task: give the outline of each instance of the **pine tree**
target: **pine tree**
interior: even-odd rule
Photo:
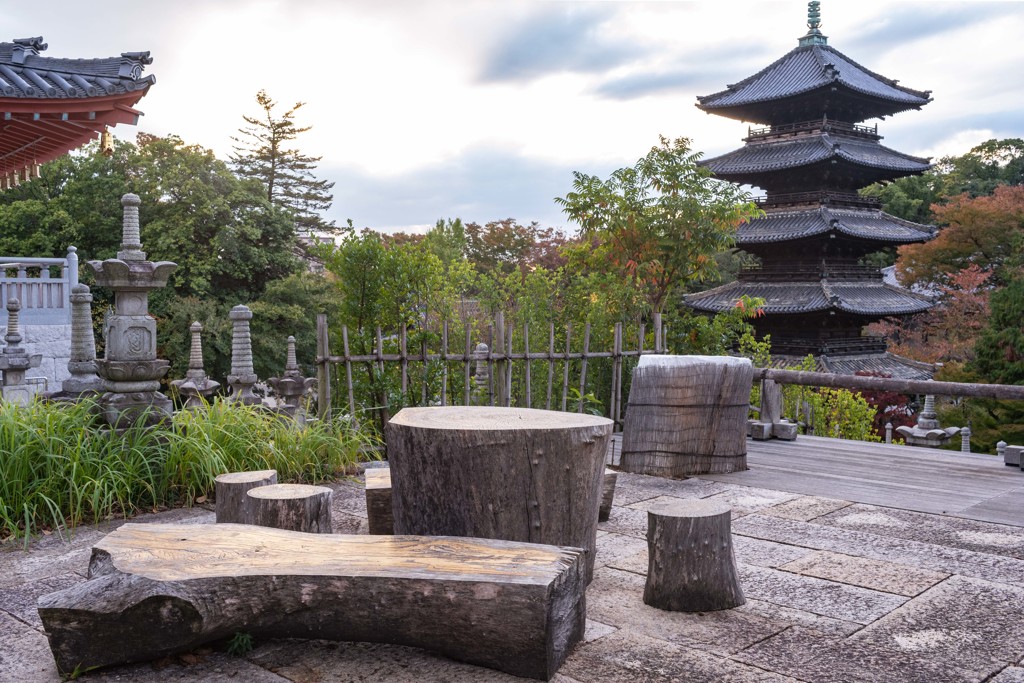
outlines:
[[[237,143],[231,156],[232,166],[238,175],[258,181],[265,189],[266,197],[272,204],[285,208],[293,214],[299,234],[306,234],[333,229],[333,223],[324,222],[319,213],[331,207],[333,197],[331,190],[334,183],[316,178],[315,169],[321,157],[308,156],[291,145],[300,134],[310,130],[311,126],[299,127],[294,120],[295,114],[305,103],[299,102],[278,117],[273,110],[278,105],[261,89],[255,97],[262,112],[256,117],[242,115],[247,126],[239,129],[240,137],[231,138]]]

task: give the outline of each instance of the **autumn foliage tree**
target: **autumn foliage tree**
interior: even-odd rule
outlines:
[[[688,138],[667,139],[661,136],[659,144],[633,166],[614,171],[607,180],[578,172],[574,173],[573,191],[555,200],[569,218],[579,226],[586,256],[597,267],[614,269],[644,295],[652,312],[662,312],[673,294],[684,283],[711,278],[717,270],[716,254],[732,246],[738,224],[760,213],[746,192],[734,185],[713,179],[711,172],[697,164],[701,154],[691,151]]]

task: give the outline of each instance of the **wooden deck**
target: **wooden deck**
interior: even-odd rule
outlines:
[[[704,479],[780,491],[825,497],[907,510],[947,515],[1024,527],[1024,475],[1019,468],[1006,466],[994,456],[853,441],[801,435],[795,442],[748,440],[748,471],[722,475],[700,475]],[[619,444],[615,444],[614,455],[617,461]]]

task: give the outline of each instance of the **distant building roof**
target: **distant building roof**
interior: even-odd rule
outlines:
[[[920,362],[890,353],[847,354],[839,355],[815,355],[815,371],[847,375],[854,375],[860,372],[876,373],[898,379],[928,380],[932,378],[936,370],[935,365]],[[797,356],[773,355],[771,366],[781,368],[794,367],[800,364],[803,358]]]
[[[934,304],[929,297],[886,284],[880,280],[839,281],[822,279],[818,281],[788,282],[761,282],[737,281],[703,292],[687,295],[685,299],[686,303],[697,310],[714,313],[730,310],[743,295],[764,299],[764,314],[783,314],[808,313],[833,310],[868,316],[905,315],[925,311]]]
[[[766,215],[743,224],[738,229],[736,241],[739,246],[801,239],[834,231],[859,239],[898,244],[921,242],[932,238],[936,232],[934,226],[919,224],[894,217],[877,209],[833,208],[823,206],[801,210],[769,211]]]
[[[799,46],[757,73],[717,93],[698,97],[698,109],[735,119],[767,124],[816,118],[822,111],[821,103],[827,98],[831,110],[847,113],[836,117],[853,122],[918,108],[931,101],[930,91],[916,91],[869,70],[828,45],[815,44]]]
[[[39,56],[48,47],[40,36],[0,44],[0,168],[0,176],[23,175],[25,169],[51,160],[93,139],[106,127],[121,123],[136,124],[141,113],[132,108],[156,81],[153,75],[142,77],[143,68],[152,62],[148,52],[126,52],[117,57],[98,59],[70,59]]]
[[[737,150],[700,162],[719,178],[763,187],[761,175],[823,163],[835,162],[854,167],[871,178],[863,184],[924,172],[930,168],[930,160],[909,155],[884,147],[874,140],[820,132],[791,138],[775,139],[762,142],[750,142]],[[783,177],[773,175],[772,180]]]

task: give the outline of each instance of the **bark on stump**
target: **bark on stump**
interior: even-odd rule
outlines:
[[[598,521],[603,522],[608,521],[613,503],[615,488],[617,481],[617,472],[606,468],[603,479],[602,492],[602,497],[599,510]]]
[[[259,471],[229,473],[218,475],[215,480],[215,499],[216,523],[248,523],[251,514],[248,508],[249,500],[246,494],[251,489],[258,487],[277,484],[277,470],[263,470]]]
[[[390,467],[378,467],[365,469],[365,494],[368,520],[369,534],[374,535],[390,535],[394,533],[394,523],[392,511],[392,497],[391,476]]]
[[[646,604],[664,610],[686,612],[702,612],[730,609],[744,604],[745,600],[738,578],[732,543],[729,507],[723,503],[704,500],[681,500],[654,506],[649,510],[647,532],[649,564],[643,600]]]
[[[398,413],[386,426],[387,458],[391,465],[394,530],[396,534],[468,536],[578,547],[586,549],[586,581],[592,576],[604,461],[612,429],[612,420],[583,414],[516,408],[450,406],[434,408],[407,408]]]
[[[245,631],[258,638],[301,638],[390,643],[424,648],[451,658],[525,677],[549,680],[584,633],[585,621],[583,553],[580,549],[465,538],[305,534],[248,525],[224,524],[126,524],[100,541],[93,550],[88,581],[38,599],[39,612],[59,671],[65,674],[103,666],[161,658]]]
[[[326,487],[295,484],[277,484],[251,489],[247,493],[251,515],[246,523],[255,525],[300,532],[330,534],[332,530],[331,517],[331,508],[332,490]]]
[[[643,355],[633,376],[623,430],[621,465],[623,471],[669,477],[682,477],[699,474],[724,473],[746,470],[746,440],[749,399],[753,376],[753,367],[748,359],[726,357]]]

